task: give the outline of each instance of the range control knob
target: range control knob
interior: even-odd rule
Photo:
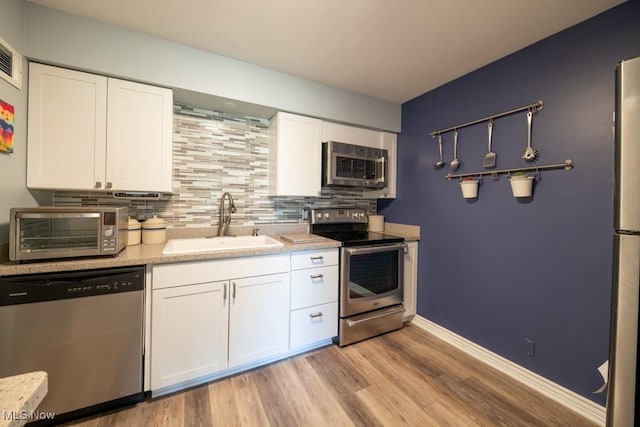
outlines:
[[[365,214],[364,212],[360,212],[359,216],[361,217],[359,218],[365,218]]]
[[[327,211],[324,215],[325,219],[329,219],[330,217],[330,213],[328,212]]]

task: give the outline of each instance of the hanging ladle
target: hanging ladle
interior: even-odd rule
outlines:
[[[460,164],[460,163],[457,157],[457,147],[458,135],[457,130],[454,130],[454,134],[453,155],[453,159],[451,162],[451,168],[454,172],[455,171],[459,168]]]
[[[439,157],[440,160],[435,163],[434,166],[438,170],[444,167],[445,163],[443,160],[442,140],[442,136],[438,135]]]

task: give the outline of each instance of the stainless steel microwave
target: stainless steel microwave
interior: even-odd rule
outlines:
[[[333,141],[329,141],[322,144],[322,186],[336,186],[353,187],[369,189],[382,189],[387,187],[388,181],[387,175],[388,167],[388,151],[384,149],[368,147]]]
[[[93,256],[116,255],[126,246],[129,207],[83,206],[81,207],[47,207],[11,208],[10,214],[9,259],[15,261]]]

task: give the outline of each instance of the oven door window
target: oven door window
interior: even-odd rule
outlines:
[[[386,251],[358,254],[351,255],[349,261],[349,298],[356,301],[359,299],[381,296],[398,289],[400,284],[398,282],[399,261],[398,250],[390,250]]]
[[[83,214],[82,216],[65,214],[22,214],[19,220],[19,251],[28,253],[47,252],[54,253],[69,250],[99,250],[99,233],[101,229],[100,220],[100,214]]]

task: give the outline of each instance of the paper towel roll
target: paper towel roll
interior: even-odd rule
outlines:
[[[376,232],[380,232],[384,231],[384,216],[382,215],[369,215],[368,220],[368,230]]]

